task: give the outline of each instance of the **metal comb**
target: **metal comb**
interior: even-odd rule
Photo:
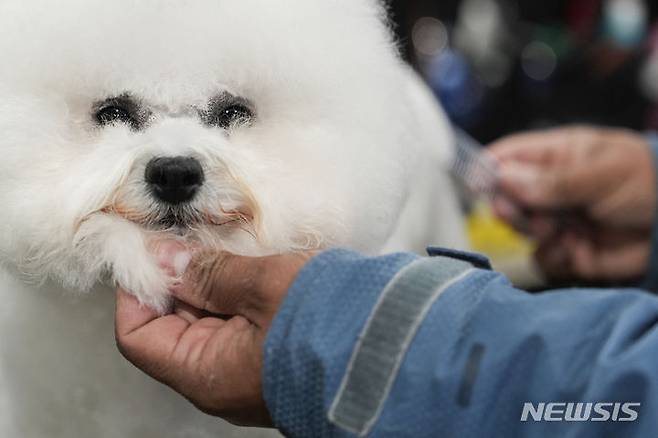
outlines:
[[[496,193],[498,184],[498,167],[496,162],[477,141],[468,134],[459,128],[455,128],[455,138],[456,150],[450,168],[451,175],[456,181],[467,197],[472,200],[478,198],[493,199]]]

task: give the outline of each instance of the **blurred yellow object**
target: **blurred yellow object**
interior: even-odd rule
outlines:
[[[545,281],[534,261],[533,256],[536,246],[533,242],[496,217],[489,202],[483,201],[478,201],[467,217],[467,230],[472,250],[485,255],[490,259],[495,270],[506,275],[515,286],[527,289],[539,289],[545,287]]]
[[[520,259],[527,260],[532,256],[535,248],[534,244],[524,236],[517,232],[510,226],[496,217],[489,202],[483,201],[478,201],[470,213],[467,217],[467,230],[472,249],[477,252],[482,253],[491,258],[494,263],[498,260]]]

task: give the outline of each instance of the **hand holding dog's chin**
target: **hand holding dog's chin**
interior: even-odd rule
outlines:
[[[191,257],[181,255],[180,249],[173,244],[158,251],[164,265],[168,265],[172,271],[186,271],[171,289],[177,301],[171,313],[162,317],[155,311],[139,304],[136,298],[122,290],[117,291],[116,336],[119,349],[126,358],[150,376],[169,386],[187,398],[203,412],[223,418],[235,424],[249,426],[271,426],[271,420],[263,399],[262,378],[264,342],[270,325],[293,280],[311,255],[289,255],[260,258],[248,258],[213,252],[200,252]],[[232,315],[223,318],[216,315]]]

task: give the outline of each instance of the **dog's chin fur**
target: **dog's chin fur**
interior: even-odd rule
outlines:
[[[149,241],[167,236],[251,256],[287,251],[344,246],[371,253],[377,252],[392,234],[409,193],[410,177],[421,159],[408,133],[414,117],[405,86],[408,76],[397,55],[380,6],[373,0],[310,1],[306,0],[175,1],[25,0],[4,0],[0,5],[0,50],[3,66],[0,70],[0,200],[4,212],[0,227],[0,260],[32,280],[56,279],[67,287],[86,291],[102,278],[124,286],[150,306],[165,309],[167,279],[149,253]],[[201,162],[206,174],[205,184],[191,204],[176,212],[188,220],[172,229],[161,226],[166,210],[153,199],[143,179],[148,160],[162,156],[193,156]],[[256,115],[252,122],[226,130],[205,125],[193,109],[205,108],[216,95],[227,92],[249,101]],[[94,121],[93,106],[104,99],[128,94],[151,112],[147,125],[138,131],[121,123],[100,127]]]

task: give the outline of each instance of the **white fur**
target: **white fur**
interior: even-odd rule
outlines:
[[[0,4],[0,204],[4,209],[0,228],[0,263],[12,272],[52,289],[58,284],[68,290],[87,291],[102,283],[127,287],[145,303],[163,311],[167,306],[167,279],[148,252],[149,241],[170,234],[156,227],[161,207],[150,195],[144,181],[145,164],[154,157],[187,155],[197,157],[204,167],[206,183],[187,211],[204,220],[170,237],[253,256],[287,251],[345,246],[373,254],[383,250],[421,250],[426,243],[463,246],[463,231],[453,190],[443,166],[450,156],[451,139],[445,118],[418,80],[398,58],[380,6],[373,0],[127,0],[110,2],[97,0],[3,0]],[[96,101],[128,92],[150,108],[154,116],[146,129],[136,132],[122,125],[100,128],[93,123],[92,108]],[[227,132],[203,125],[193,108],[202,108],[222,90],[248,99],[257,110],[254,123]],[[52,343],[76,346],[74,331],[63,322],[72,297],[47,300],[60,314],[29,321],[30,328],[65,324],[67,340],[53,332]],[[3,330],[26,325],[17,314],[43,299],[24,291],[20,294],[7,288],[1,291],[10,304]],[[78,370],[63,381],[98,387],[93,366],[85,372]],[[90,436],[145,436],[119,424],[120,434],[109,433],[105,418]],[[27,356],[17,340],[5,343],[3,357]],[[105,299],[83,298],[95,312],[112,312]],[[93,332],[111,334],[111,319],[99,317]],[[135,405],[144,408],[154,400],[151,389]],[[11,362],[3,367],[8,379],[21,367]],[[143,427],[157,429],[158,418],[145,418]],[[74,411],[71,416],[87,422],[90,412]],[[84,357],[92,347],[83,343],[78,349]],[[8,436],[31,436],[27,428]],[[237,211],[241,220],[218,226],[234,218]],[[8,421],[0,412],[0,429]],[[7,402],[24,408],[18,399]]]

